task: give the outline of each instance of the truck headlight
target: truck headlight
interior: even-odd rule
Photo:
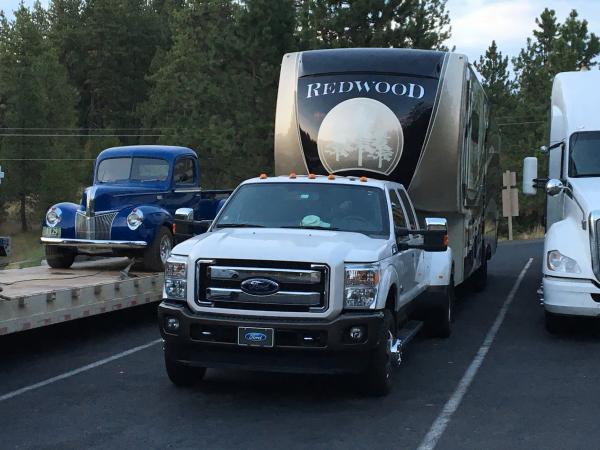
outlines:
[[[557,250],[553,250],[548,252],[547,257],[547,268],[552,271],[567,273],[573,273],[578,274],[582,272],[577,262],[573,259],[562,254]]]
[[[46,224],[50,227],[54,227],[59,224],[62,218],[62,211],[59,207],[53,206],[47,211],[46,218]]]
[[[144,216],[141,210],[134,208],[131,212],[127,217],[127,224],[130,230],[136,230],[142,224]]]
[[[165,265],[165,273],[164,296],[166,298],[178,300],[186,300],[187,296],[187,263],[184,258],[175,256],[168,259]]]
[[[348,264],[345,268],[344,308],[349,309],[367,309],[375,307],[379,281],[379,264]]]

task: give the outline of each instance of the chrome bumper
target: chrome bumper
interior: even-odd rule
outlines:
[[[41,243],[45,245],[52,245],[64,247],[78,247],[99,248],[112,249],[116,248],[121,249],[140,249],[148,247],[146,241],[131,241],[109,240],[95,240],[75,239],[61,238],[41,237]]]

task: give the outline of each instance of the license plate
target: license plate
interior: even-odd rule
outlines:
[[[246,346],[267,347],[274,347],[274,329],[270,328],[238,327],[238,345]]]
[[[59,227],[48,227],[44,226],[42,230],[42,236],[45,237],[60,238],[61,236],[61,228]]]

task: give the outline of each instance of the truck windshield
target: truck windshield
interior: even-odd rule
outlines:
[[[600,131],[589,131],[587,132],[581,132],[573,133],[570,139],[569,170],[569,177],[596,177],[600,176]]]
[[[115,183],[128,181],[147,182],[155,181],[158,182],[167,180],[169,173],[169,163],[165,159],[137,157],[132,158],[126,157],[120,157],[118,158],[111,158],[103,160],[99,163],[97,171],[97,182],[102,183]]]
[[[389,223],[385,198],[383,190],[369,186],[352,186],[336,184],[312,183],[269,183],[260,184],[248,184],[241,187],[228,202],[215,225],[215,229],[233,227],[298,228],[304,228],[363,233],[374,238],[387,238],[389,234]]]

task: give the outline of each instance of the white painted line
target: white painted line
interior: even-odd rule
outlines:
[[[533,258],[530,258],[523,268],[499,312],[497,317],[485,338],[475,357],[467,369],[453,394],[447,402],[440,414],[432,425],[429,431],[419,446],[417,450],[433,450],[442,436],[452,416],[459,407],[462,400],[483,362],[505,318],[506,314],[527,271],[532,264]]]
[[[22,394],[42,387],[92,369],[106,364],[113,361],[124,357],[145,349],[162,342],[162,339],[158,339],[148,343],[138,346],[114,355],[87,365],[45,380],[19,389],[0,396],[0,402],[10,399]]]

